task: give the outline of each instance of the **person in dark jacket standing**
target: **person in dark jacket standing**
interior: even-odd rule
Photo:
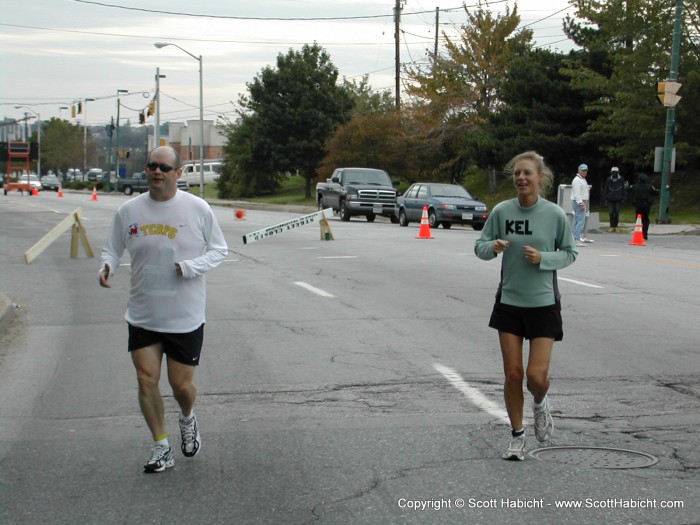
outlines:
[[[659,191],[649,182],[649,177],[644,173],[637,174],[637,183],[630,187],[630,196],[635,208],[635,212],[636,216],[642,215],[643,238],[646,240],[648,237],[648,231],[650,222],[649,217],[654,198],[659,195]]]
[[[607,204],[609,212],[610,232],[617,232],[619,221],[619,215],[620,207],[626,196],[627,190],[627,183],[621,175],[618,167],[612,167],[610,174],[606,181],[604,189],[604,194]]]

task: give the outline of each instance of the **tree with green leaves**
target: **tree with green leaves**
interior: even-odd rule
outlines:
[[[42,168],[47,171],[51,169],[57,172],[64,172],[69,168],[83,167],[83,129],[63,119],[53,118],[42,123]]]
[[[482,132],[491,136],[493,158],[489,161],[494,165],[502,166],[511,158],[520,152],[533,149],[543,155],[555,176],[555,185],[561,183],[569,184],[580,161],[592,162],[598,147],[586,135],[588,121],[596,116],[585,108],[586,99],[571,86],[569,79],[562,71],[566,65],[585,59],[583,52],[571,51],[568,56],[543,49],[534,49],[513,57],[504,78],[499,94],[502,105],[491,115]]]
[[[407,72],[410,83],[407,91],[418,101],[412,108],[428,151],[434,152],[432,163],[438,172],[446,172],[452,181],[459,182],[468,167],[471,158],[477,158],[493,148],[488,136],[478,133],[485,121],[501,104],[498,94],[510,61],[515,54],[531,47],[532,33],[530,29],[518,29],[520,18],[516,7],[511,11],[507,7],[504,15],[494,16],[480,1],[476,9],[464,7],[468,22],[462,26],[459,39],[453,39],[445,34],[445,55],[437,57],[429,67],[408,67]]]
[[[568,15],[564,25],[566,34],[587,53],[587,60],[570,63],[566,69],[573,87],[585,95],[588,109],[598,115],[589,123],[588,136],[599,144],[602,153],[611,161],[646,170],[651,166],[655,147],[663,144],[666,110],[656,102],[656,84],[668,77],[671,58],[675,0],[612,0],[605,2],[593,2],[589,0],[574,0],[575,18]],[[683,94],[697,101],[698,45],[689,45],[687,37],[681,48],[680,78],[689,77],[690,82],[683,87]],[[677,115],[679,148],[688,148],[683,131],[695,128],[695,107],[687,107],[685,112],[680,104]],[[692,24],[692,16],[697,17],[697,3],[686,12],[685,26]]]
[[[337,126],[349,118],[352,107],[352,101],[346,90],[337,84],[338,72],[327,53],[319,44],[307,45],[300,51],[289,50],[286,55],[278,54],[276,67],[265,67],[247,86],[249,95],[242,95],[239,100],[242,116],[254,119],[243,125],[249,145],[242,150],[258,169],[263,167],[267,158],[270,169],[281,173],[299,171],[305,178],[305,192],[307,197],[311,197],[311,180],[315,178],[318,165],[325,155],[325,143]],[[229,167],[223,177],[233,172],[233,166],[242,171],[246,163],[239,163],[234,147],[224,159]],[[235,134],[238,127],[228,127],[229,140],[236,142]]]

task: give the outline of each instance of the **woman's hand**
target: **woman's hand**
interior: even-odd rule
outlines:
[[[494,254],[499,254],[504,252],[510,245],[509,241],[498,239],[494,241],[493,250]]]
[[[542,257],[540,251],[532,247],[528,246],[524,246],[524,254],[526,261],[532,264],[540,264]]]

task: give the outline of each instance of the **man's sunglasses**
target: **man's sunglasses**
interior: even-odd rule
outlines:
[[[161,164],[153,162],[151,162],[146,164],[146,166],[149,170],[154,171],[158,170],[159,168],[162,173],[167,173],[175,169],[174,167],[166,164]]]

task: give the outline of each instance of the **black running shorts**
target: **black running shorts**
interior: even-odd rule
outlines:
[[[199,364],[200,356],[203,343],[204,323],[200,327],[189,333],[166,333],[151,331],[128,324],[129,335],[128,348],[129,352],[135,351],[139,349],[159,343],[162,343],[164,353],[170,358],[178,362],[186,365],[195,366]]]
[[[537,338],[550,338],[560,342],[563,338],[563,326],[561,314],[561,304],[558,302],[551,306],[529,308],[513,306],[501,303],[497,300],[494,306],[489,323],[489,327],[530,340]]]

